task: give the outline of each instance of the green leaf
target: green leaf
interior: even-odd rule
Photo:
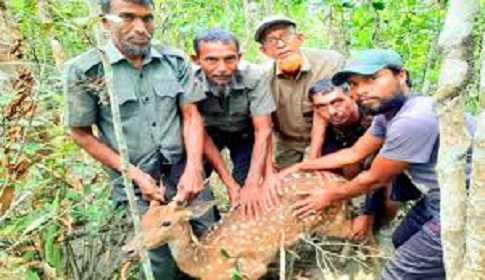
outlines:
[[[224,257],[229,259],[232,258],[229,254],[225,249],[221,249],[220,251],[221,253]]]
[[[374,1],[373,3],[372,1],[372,5],[374,9],[379,11],[380,10],[384,10],[385,6],[385,4],[383,2],[379,1]]]
[[[51,213],[47,213],[35,219],[33,222],[29,223],[23,233],[24,235],[35,230],[41,226],[48,220],[52,217]]]
[[[27,270],[25,274],[26,274],[25,277],[26,280],[41,280],[41,279],[38,275],[38,274],[29,269],[30,270]]]
[[[231,280],[243,280],[243,278],[240,272],[237,268],[232,268],[231,270],[230,268]]]
[[[60,252],[60,248],[59,244],[56,244],[56,239],[59,234],[59,229],[58,225],[53,224],[48,227],[46,235],[44,237],[45,241],[44,245],[45,257],[48,263],[57,270],[60,271],[61,267]]]
[[[342,0],[341,5],[342,3],[342,7],[347,8],[353,8],[354,6],[353,2],[351,1],[353,0]]]

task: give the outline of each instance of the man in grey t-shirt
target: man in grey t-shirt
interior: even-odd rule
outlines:
[[[396,254],[383,270],[382,279],[445,279],[440,236],[439,207],[439,191],[435,169],[439,144],[439,133],[438,120],[432,98],[412,94],[408,71],[404,69],[401,57],[392,50],[375,49],[358,52],[343,70],[335,74],[332,80],[334,84],[340,85],[346,82],[350,87],[351,95],[357,97],[359,105],[369,113],[376,116],[369,130],[351,147],[317,159],[298,164],[294,169],[304,170],[336,168],[357,162],[369,155],[378,151],[369,170],[360,174],[352,180],[337,188],[315,189],[305,194],[302,199],[293,206],[296,215],[303,217],[310,215],[336,201],[346,200],[370,191],[373,187],[385,185],[399,174],[405,173],[415,186],[425,194],[407,214],[403,221],[393,235],[393,242],[396,248]]]

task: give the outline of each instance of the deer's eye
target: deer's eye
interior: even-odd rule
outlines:
[[[163,223],[162,221],[161,227],[167,227],[171,225],[171,221],[164,221]]]

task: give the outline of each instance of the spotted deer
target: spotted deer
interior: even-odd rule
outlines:
[[[314,188],[336,187],[340,183],[346,181],[341,177],[329,172],[309,172],[307,173],[295,173],[285,176],[281,185],[280,202],[277,206],[254,219],[247,219],[240,210],[236,209],[231,211],[207,233],[198,240],[192,233],[189,222],[190,218],[199,216],[212,207],[213,203],[201,204],[185,208],[172,204],[159,206],[152,204],[147,212],[142,218],[142,229],[145,236],[144,245],[149,249],[168,244],[172,254],[181,270],[190,275],[204,280],[225,279],[231,279],[231,271],[237,268],[243,277],[249,279],[258,279],[267,273],[267,265],[272,261],[282,245],[287,248],[295,244],[302,235],[313,230],[329,236],[346,237],[351,229],[351,221],[346,219],[346,203],[334,203],[322,211],[303,220],[297,218],[291,213],[290,206],[298,200],[298,192]],[[123,249],[132,250],[135,243],[131,242]]]

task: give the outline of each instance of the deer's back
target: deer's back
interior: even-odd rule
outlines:
[[[282,185],[282,195],[278,206],[251,220],[245,218],[240,209],[233,210],[204,237],[204,242],[209,248],[213,248],[213,254],[221,256],[221,250],[225,251],[232,257],[242,258],[247,257],[256,258],[259,262],[269,263],[277,252],[283,238],[286,247],[293,245],[303,233],[309,231],[317,226],[331,224],[337,214],[341,214],[345,207],[343,203],[336,203],[327,208],[314,216],[301,220],[292,215],[290,206],[299,200],[298,192],[313,188],[324,188],[330,184],[335,185],[335,182],[343,181],[342,177],[326,172],[311,172],[307,173],[295,173],[287,176]]]

